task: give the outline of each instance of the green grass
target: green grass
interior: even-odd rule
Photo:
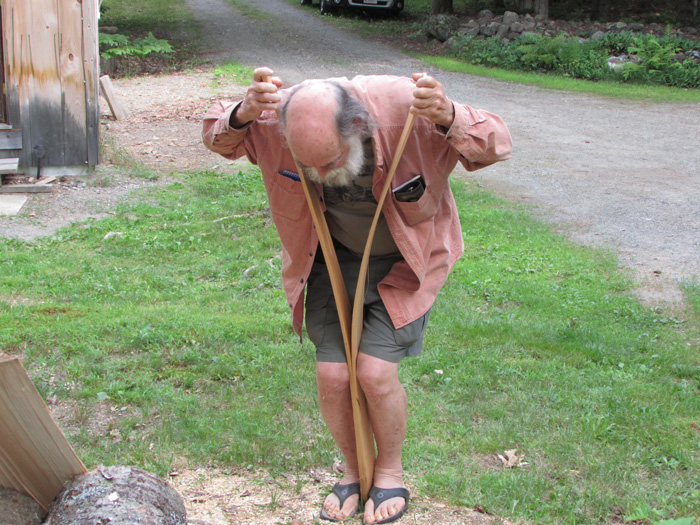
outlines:
[[[655,102],[667,102],[700,103],[700,90],[636,84],[622,84],[610,81],[595,82],[530,72],[520,72],[469,64],[450,58],[421,55],[417,57],[433,66],[449,71],[492,78],[497,80],[541,87],[548,89],[559,90],[635,100],[649,100]]]
[[[247,85],[252,81],[254,69],[248,66],[244,66],[237,62],[229,62],[215,68],[213,72],[214,78],[212,84],[215,89],[228,82],[232,82],[238,85]]]
[[[454,182],[467,250],[435,304],[422,358],[405,360],[400,376],[409,394],[410,414],[404,464],[419,494],[471,506],[479,505],[500,516],[533,523],[614,523],[623,518],[654,520],[697,516],[700,505],[700,357],[698,353],[698,285],[691,281],[684,287],[693,306],[682,312],[646,308],[629,292],[634,283],[618,270],[613,256],[570,244],[520,210],[471,185]],[[193,466],[209,464],[292,473],[330,465],[337,452],[317,412],[314,382],[314,351],[307,340],[301,346],[291,328],[280,282],[279,245],[258,170],[253,168],[231,175],[200,173],[185,175],[168,187],[135,196],[111,218],[74,225],[33,243],[0,239],[0,348],[21,357],[40,393],[72,408],[71,417],[60,423],[85,464],[135,464],[161,475],[184,460]],[[529,465],[504,470],[495,455],[516,447]]]
[[[272,17],[267,13],[259,9],[255,4],[255,3],[249,0],[227,0],[227,2],[233,5],[244,16],[252,20],[259,21],[269,20]]]

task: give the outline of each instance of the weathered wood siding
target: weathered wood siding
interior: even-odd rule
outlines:
[[[22,149],[19,155],[21,167],[36,166],[37,162],[33,147],[40,145],[47,149],[42,166],[93,166],[99,162],[99,122],[97,18],[97,0],[2,0],[2,9],[4,60],[9,124],[22,130]]]

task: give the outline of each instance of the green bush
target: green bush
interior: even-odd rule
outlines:
[[[526,35],[508,42],[498,38],[482,39],[477,37],[465,36],[458,40],[453,52],[460,59],[469,63],[505,69],[544,72],[592,81],[609,80],[659,84],[677,87],[690,88],[700,88],[700,66],[691,57],[680,61],[676,57],[680,51],[687,54],[700,52],[700,43],[668,36],[658,37],[651,35],[636,36],[631,33],[609,33],[600,39],[582,41],[563,33],[555,37],[540,35]],[[627,61],[617,72],[610,67],[608,61],[616,56],[635,57]]]
[[[161,39],[156,39],[150,31],[147,37],[143,38],[138,38],[130,43],[129,38],[120,34],[109,34],[99,33],[99,37],[100,53],[103,58],[107,58],[131,56],[143,57],[152,53],[170,53],[174,50],[167,40]]]

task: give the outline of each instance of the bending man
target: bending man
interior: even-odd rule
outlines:
[[[245,155],[261,168],[273,218],[283,246],[283,282],[295,331],[300,335],[305,311],[307,332],[317,351],[316,376],[321,413],[347,464],[344,476],[324,502],[321,518],[339,522],[354,514],[359,504],[359,478],[345,350],[327,270],[298,175],[305,176],[317,186],[352,305],[361,258],[381,189],[409,111],[418,116],[392,183],[393,192],[385,202],[372,247],[357,375],[366,399],[377,448],[373,485],[363,518],[365,524],[387,523],[398,519],[407,509],[409,496],[402,477],[402,448],[406,432],[407,398],[398,376],[399,362],[406,356],[419,356],[431,305],[464,248],[458,214],[447,178],[459,161],[471,172],[511,156],[511,136],[499,116],[448,100],[440,83],[430,76],[414,74],[412,79],[388,76],[366,76],[308,81],[283,91],[281,80],[265,67],[254,70],[254,79],[242,102],[215,104],[204,117],[203,140],[209,149],[231,159]],[[304,173],[296,174],[295,161]]]

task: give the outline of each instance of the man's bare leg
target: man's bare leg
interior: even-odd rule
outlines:
[[[404,488],[402,462],[402,448],[406,433],[407,415],[407,397],[404,389],[398,378],[398,363],[392,363],[361,353],[358,356],[358,379],[366,397],[370,419],[376,442],[378,455],[376,460],[373,481],[373,486],[387,489],[396,488]],[[393,498],[383,502],[376,510],[371,499],[365,503],[364,522],[369,524],[385,519],[398,513],[405,505],[404,498]]]
[[[340,483],[344,485],[360,481],[356,451],[348,369],[346,363],[339,363],[317,362],[316,371],[319,404],[322,416],[331,434],[344,457],[345,463],[345,473]],[[324,502],[324,507],[328,515],[335,519],[344,519],[350,515],[356,507],[359,500],[359,495],[349,496],[341,510],[338,498],[335,494],[331,493]]]

